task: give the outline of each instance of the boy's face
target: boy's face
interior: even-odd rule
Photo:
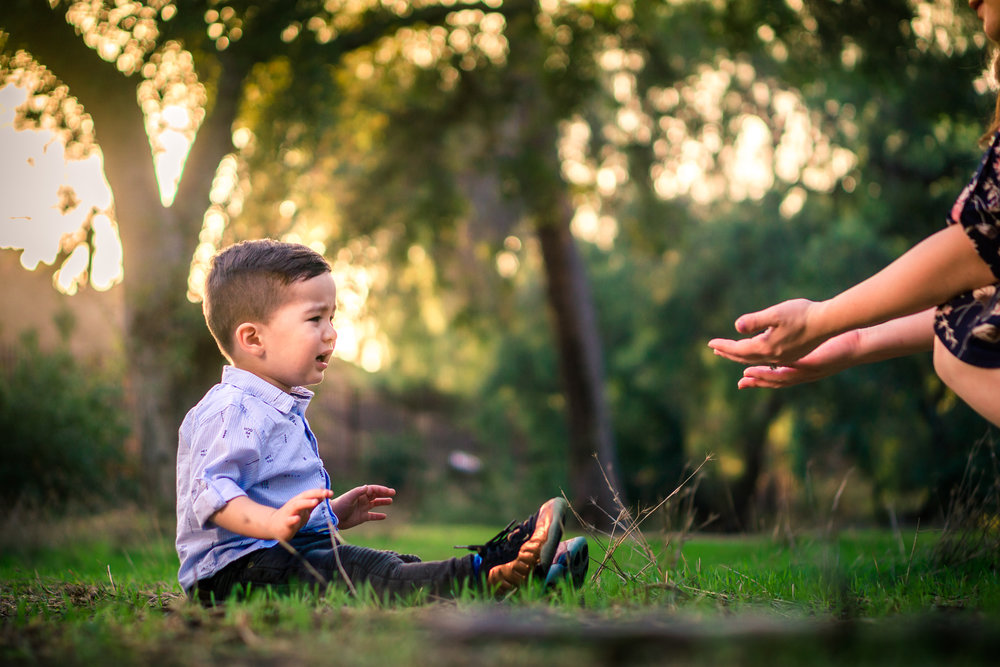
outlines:
[[[336,311],[336,289],[334,279],[329,272],[308,279],[295,282],[286,287],[284,303],[274,311],[267,323],[258,325],[261,354],[252,359],[250,370],[267,381],[287,392],[293,387],[320,383],[332,357],[337,337],[332,321]]]

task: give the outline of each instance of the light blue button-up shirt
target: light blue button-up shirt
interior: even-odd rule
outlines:
[[[318,488],[330,488],[330,482],[304,414],[313,394],[307,388],[295,387],[290,395],[248,371],[226,366],[221,379],[187,415],[180,428],[177,461],[177,524],[176,547],[180,562],[178,580],[185,590],[247,553],[275,545],[276,541],[245,537],[217,526],[208,519],[234,498],[243,495],[260,504],[277,508],[302,491]],[[317,505],[303,530],[328,531],[328,521],[336,526],[337,520],[328,502]]]

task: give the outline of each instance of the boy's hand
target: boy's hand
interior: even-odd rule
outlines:
[[[317,488],[302,492],[292,498],[281,507],[276,509],[262,505],[251,500],[246,496],[236,496],[210,518],[212,522],[222,528],[241,535],[261,539],[289,540],[307,523],[313,509],[324,499],[331,498],[333,494],[330,490]]]
[[[275,510],[269,519],[270,528],[274,539],[289,540],[307,523],[313,510],[322,500],[333,497],[332,491],[326,489],[312,489],[300,493],[292,498],[281,507]]]
[[[389,505],[393,502],[392,497],[396,492],[394,488],[378,485],[365,485],[354,488],[331,501],[332,508],[338,519],[340,529],[346,529],[368,521],[386,519],[386,514],[379,512],[371,512],[372,508]]]

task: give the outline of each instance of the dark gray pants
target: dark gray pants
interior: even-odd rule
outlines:
[[[190,594],[206,605],[222,601],[239,590],[269,588],[288,590],[295,585],[319,588],[322,592],[328,585],[349,588],[343,577],[345,573],[355,589],[368,585],[381,598],[406,596],[420,590],[434,596],[445,597],[453,595],[466,587],[482,587],[474,569],[474,555],[438,561],[423,562],[415,556],[338,543],[335,553],[330,535],[317,533],[299,533],[290,542],[296,553],[292,553],[280,544],[253,552],[231,563],[209,578],[198,582]],[[338,558],[344,574],[338,567]]]

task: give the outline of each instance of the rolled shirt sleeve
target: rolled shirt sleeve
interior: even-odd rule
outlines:
[[[192,447],[192,484],[190,505],[201,528],[207,527],[210,517],[235,497],[247,495],[244,489],[252,488],[257,482],[260,452],[259,436],[261,428],[248,425],[247,415],[237,406],[227,406],[217,417],[213,416],[196,434]]]

